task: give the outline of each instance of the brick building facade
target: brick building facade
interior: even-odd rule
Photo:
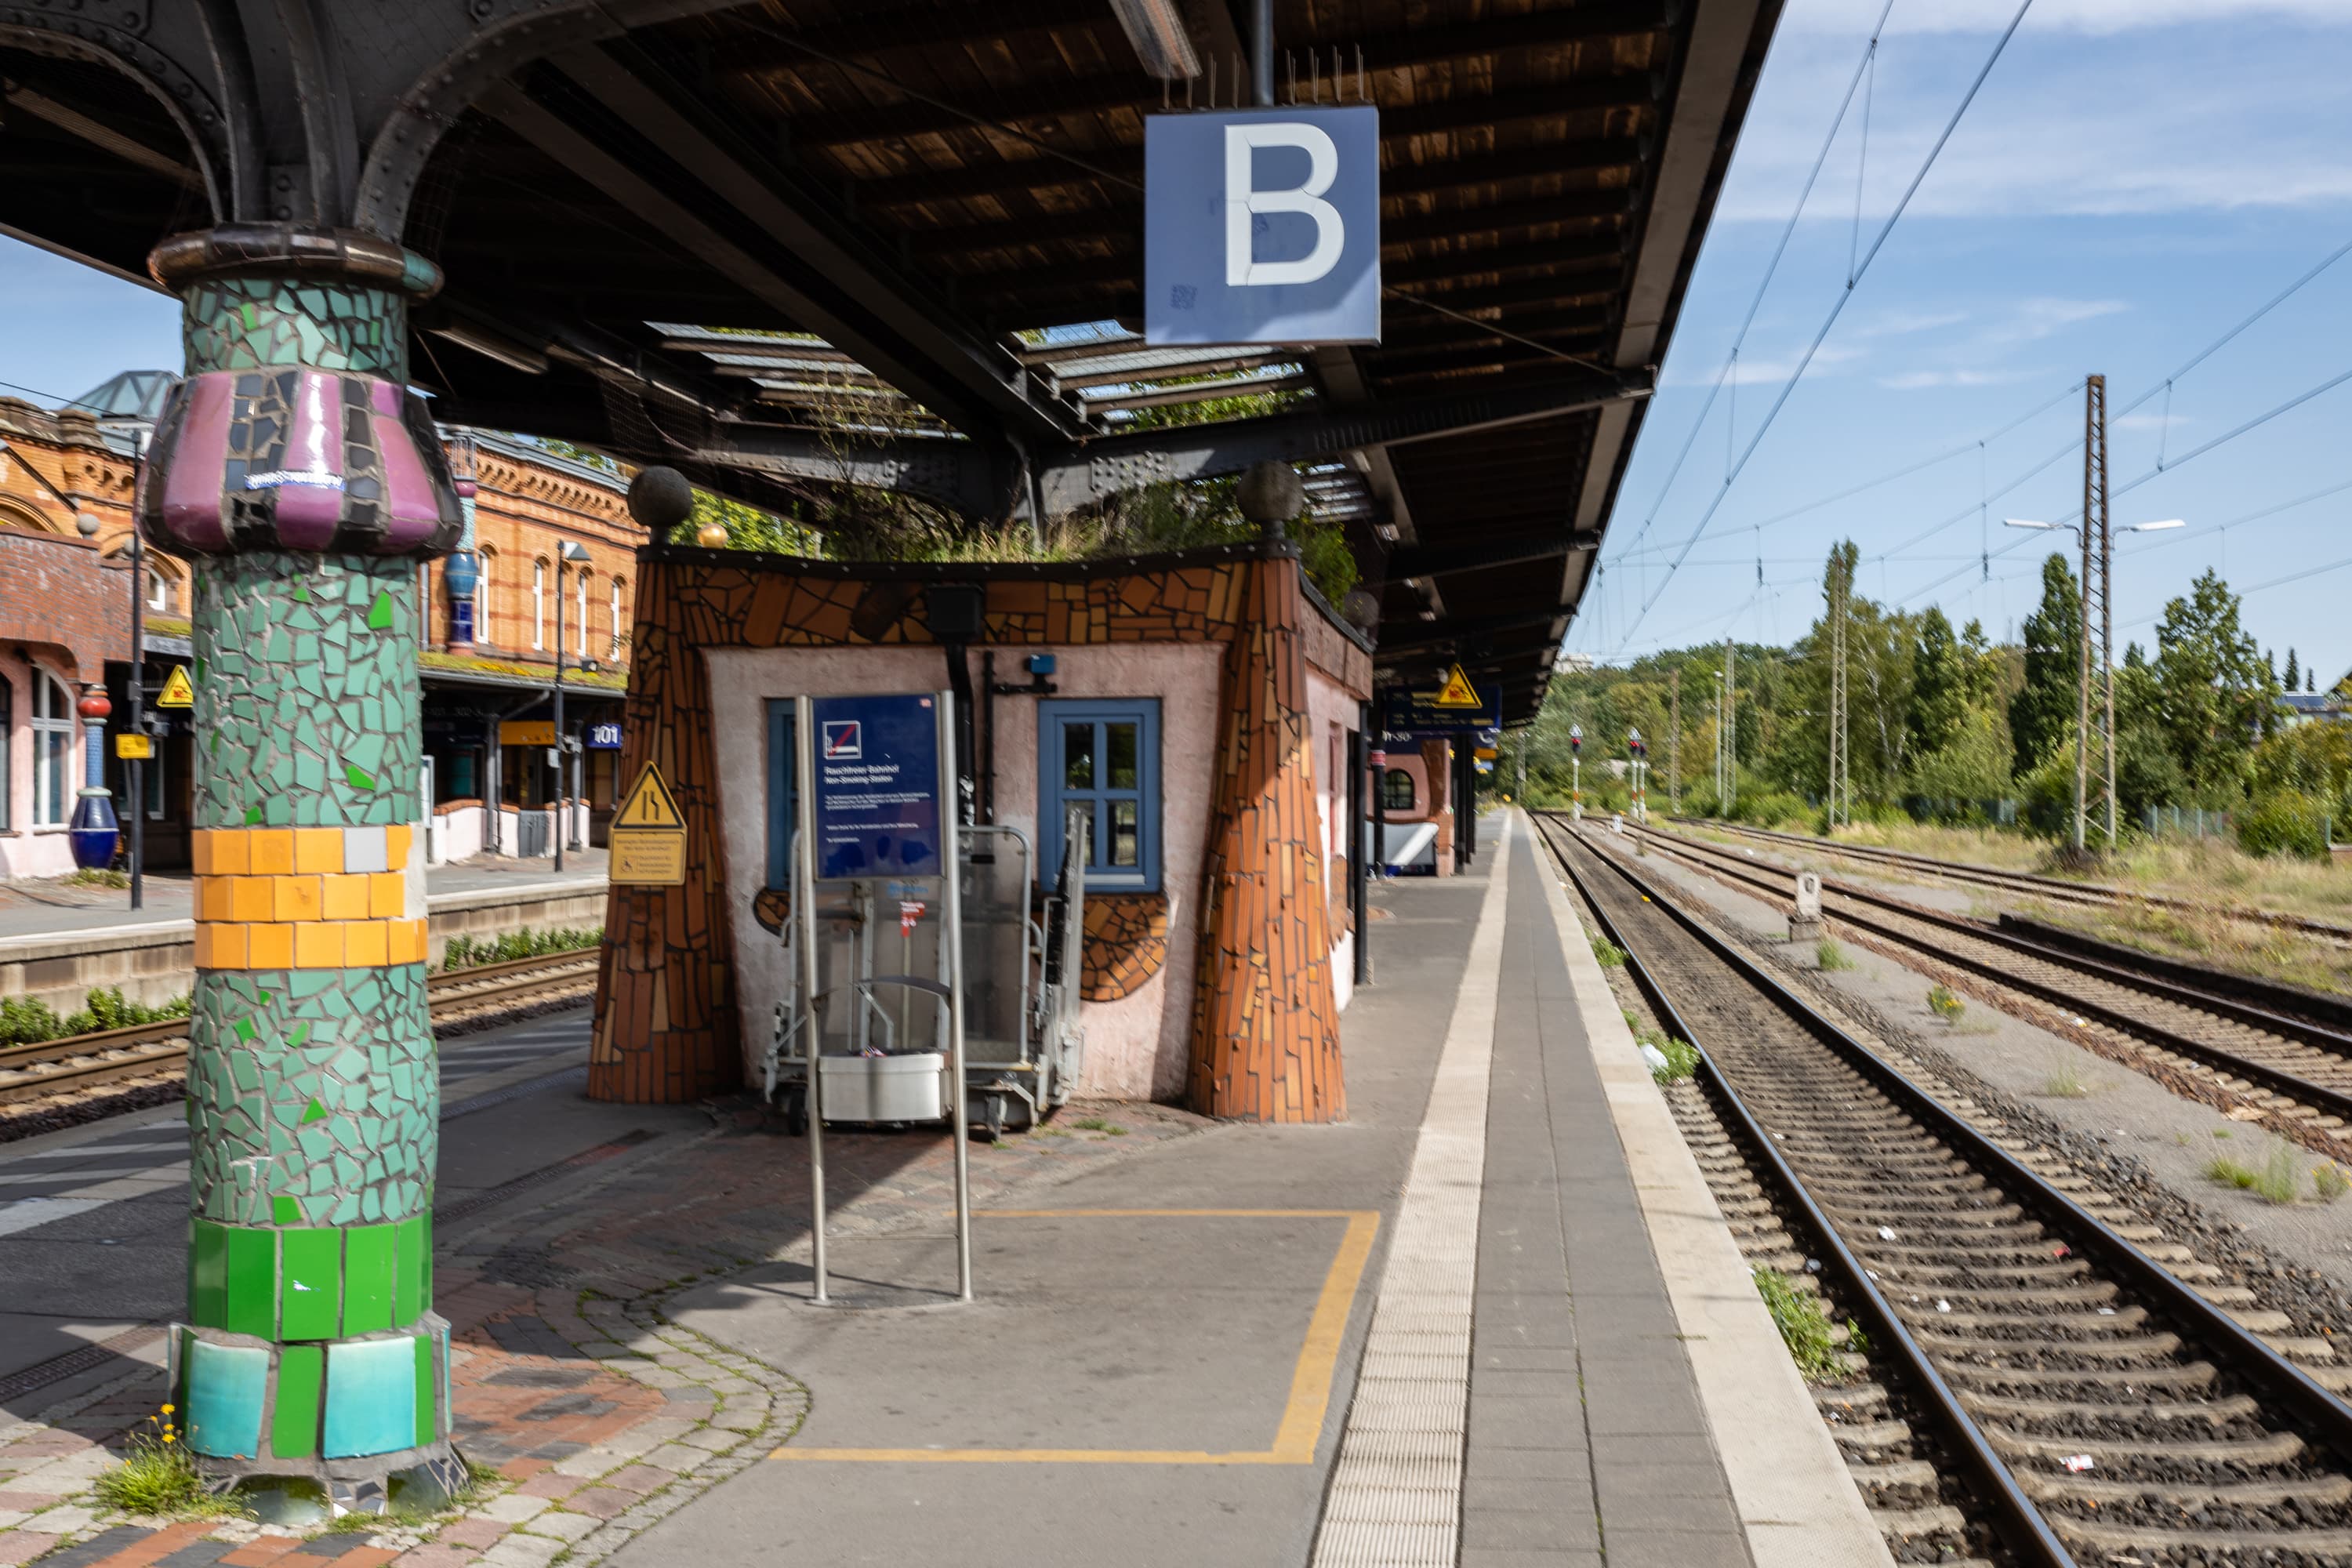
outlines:
[[[614,801],[618,729],[634,604],[633,563],[646,532],[626,513],[625,476],[512,437],[466,431],[451,446],[473,466],[478,490],[468,502],[478,574],[470,617],[457,614],[446,562],[421,566],[429,614],[420,671],[435,807],[451,858],[485,849],[543,853],[549,831],[531,822],[576,792],[586,835],[596,841]],[[0,878],[58,876],[73,869],[62,828],[85,771],[83,734],[71,708],[89,681],[104,682],[116,706],[110,729],[127,725],[132,501],[145,437],[174,377],[156,371],[120,374],[60,412],[0,397],[0,728],[7,764],[0,770]],[[151,723],[163,731],[145,777],[148,865],[163,871],[186,866],[191,730],[185,715],[156,710],[152,701],[173,666],[191,658],[187,565],[152,548],[144,552],[145,688]],[[567,733],[577,749],[562,774],[548,763],[545,727],[551,720],[559,577],[562,584]],[[128,813],[124,769],[109,755],[104,781]],[[559,561],[567,542],[586,551],[584,563]],[[98,523],[87,541],[79,527],[85,515]]]

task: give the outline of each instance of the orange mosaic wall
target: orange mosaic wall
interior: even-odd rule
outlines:
[[[1220,1116],[1268,1121],[1330,1121],[1344,1111],[1306,698],[1305,604],[1295,554],[1218,548],[1116,563],[907,569],[877,581],[825,563],[658,545],[642,551],[622,777],[657,764],[687,820],[688,879],[677,888],[615,886],[610,891],[591,1058],[591,1098],[637,1103],[683,1102],[736,1088],[742,1074],[724,875],[709,850],[720,841],[710,696],[700,649],[930,645],[924,594],[929,581],[985,584],[985,647],[1210,642],[1227,644],[1223,680],[1228,725],[1220,735],[1189,1095],[1196,1110]],[[1086,981],[1108,987],[1130,978],[1154,941],[1147,916],[1142,940]],[[1349,668],[1349,644],[1328,658]]]
[[[1084,1001],[1110,1003],[1133,994],[1163,968],[1167,956],[1169,901],[1164,893],[1087,894],[1084,909],[1080,994]]]

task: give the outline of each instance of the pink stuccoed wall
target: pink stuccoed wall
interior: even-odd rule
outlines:
[[[1223,650],[1218,644],[1129,644],[999,650],[995,674],[999,681],[1026,681],[1024,657],[1042,651],[1056,655],[1056,698],[1159,698],[1163,888],[1170,902],[1168,957],[1160,973],[1127,998],[1085,1005],[1086,1065],[1081,1094],[1115,1098],[1171,1099],[1184,1088],[1192,1005],[1201,878],[1211,800]],[[751,903],[763,886],[767,861],[766,700],[797,695],[856,695],[944,689],[944,656],[935,647],[859,647],[852,648],[708,649],[727,875],[747,1072],[752,1072],[773,1035],[773,1013],[788,984],[781,942],[752,918]],[[1038,767],[1035,699],[1003,696],[995,700],[995,821],[1027,833],[1034,854]],[[1326,777],[1329,722],[1352,723],[1355,703],[1333,681],[1309,670],[1318,787],[1344,836],[1344,809]],[[1343,973],[1353,961],[1345,938],[1335,952]],[[980,655],[968,655],[975,695],[980,688]],[[1339,999],[1349,995],[1344,972]]]

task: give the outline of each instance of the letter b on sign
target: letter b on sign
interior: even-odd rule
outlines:
[[[1378,342],[1380,333],[1377,110],[1368,107],[1271,109],[1152,116],[1147,121],[1146,331],[1149,342],[1166,345]]]

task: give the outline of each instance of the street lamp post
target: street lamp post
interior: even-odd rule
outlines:
[[[2072,847],[2080,854],[2086,847],[2094,673],[2101,690],[2100,713],[2106,844],[2112,850],[2116,841],[2116,814],[2111,595],[2112,579],[2112,531],[2144,532],[2182,528],[2186,520],[2169,519],[2128,525],[2111,531],[2102,517],[2072,523],[2004,518],[2005,526],[2074,533],[2080,544],[2083,561],[2076,760]],[[2100,622],[2095,667],[2091,620],[2095,594]]]
[[[553,869],[560,874],[564,869],[563,848],[569,834],[572,808],[564,800],[564,761],[568,750],[564,727],[563,676],[564,672],[563,629],[566,567],[586,563],[590,557],[585,546],[567,539],[559,547],[557,563],[555,631],[555,668],[552,702],[556,784],[555,788],[558,820],[555,826]]]

